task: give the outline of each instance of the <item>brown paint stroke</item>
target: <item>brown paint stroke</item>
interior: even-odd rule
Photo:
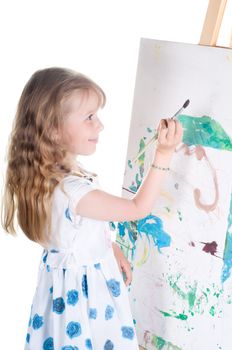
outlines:
[[[143,339],[145,343],[145,346],[151,342],[150,332],[147,330],[144,331]]]
[[[216,242],[217,241],[214,241],[206,243],[204,242],[199,242],[205,245],[204,246],[202,250],[207,253],[211,253],[210,254],[215,256],[215,253],[217,253],[217,246],[218,246]]]
[[[218,182],[216,172],[214,168],[212,166],[209,160],[203,147],[198,145],[193,149],[191,151],[187,144],[183,144],[179,149],[178,151],[184,149],[184,154],[190,156],[194,154],[195,154],[197,159],[200,161],[203,159],[205,159],[209,166],[212,174],[215,191],[215,198],[212,204],[205,204],[201,202],[201,190],[197,188],[193,191],[195,203],[198,208],[207,212],[214,211],[217,205],[219,198],[219,193]]]

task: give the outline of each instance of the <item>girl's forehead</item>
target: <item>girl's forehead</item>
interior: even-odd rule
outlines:
[[[99,95],[95,90],[91,89],[92,90],[88,89],[83,90],[74,90],[63,102],[62,107],[62,111],[64,116],[73,112],[79,112],[80,114],[88,112],[93,111],[99,108],[101,102],[100,99],[101,99]]]

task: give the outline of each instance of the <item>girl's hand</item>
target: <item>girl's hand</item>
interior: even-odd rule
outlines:
[[[168,118],[170,119],[162,119],[158,127],[158,133],[157,146],[156,150],[160,152],[161,153],[170,153],[174,152],[175,149],[178,144],[181,143],[183,135],[183,129],[181,124],[178,120]]]
[[[132,280],[132,275],[131,266],[129,262],[126,258],[118,245],[114,242],[113,241],[112,245],[115,257],[119,268],[120,272],[125,274],[126,280],[124,280],[126,287],[127,285],[128,287]]]

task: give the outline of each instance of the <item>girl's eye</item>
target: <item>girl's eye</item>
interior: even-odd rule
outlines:
[[[93,114],[90,114],[87,118],[88,120],[92,120],[93,116]]]

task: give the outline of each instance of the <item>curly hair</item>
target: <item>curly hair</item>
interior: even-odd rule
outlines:
[[[3,228],[12,235],[16,235],[15,224],[15,215],[22,230],[30,240],[46,245],[49,240],[51,205],[51,196],[55,188],[65,176],[71,172],[70,166],[65,159],[66,155],[65,148],[58,142],[54,132],[60,130],[64,116],[62,112],[63,104],[73,91],[95,91],[99,99],[99,106],[103,107],[106,100],[103,90],[95,83],[84,75],[68,69],[57,67],[51,67],[35,72],[25,86],[20,97],[9,143],[7,158],[7,166],[1,218]]]

